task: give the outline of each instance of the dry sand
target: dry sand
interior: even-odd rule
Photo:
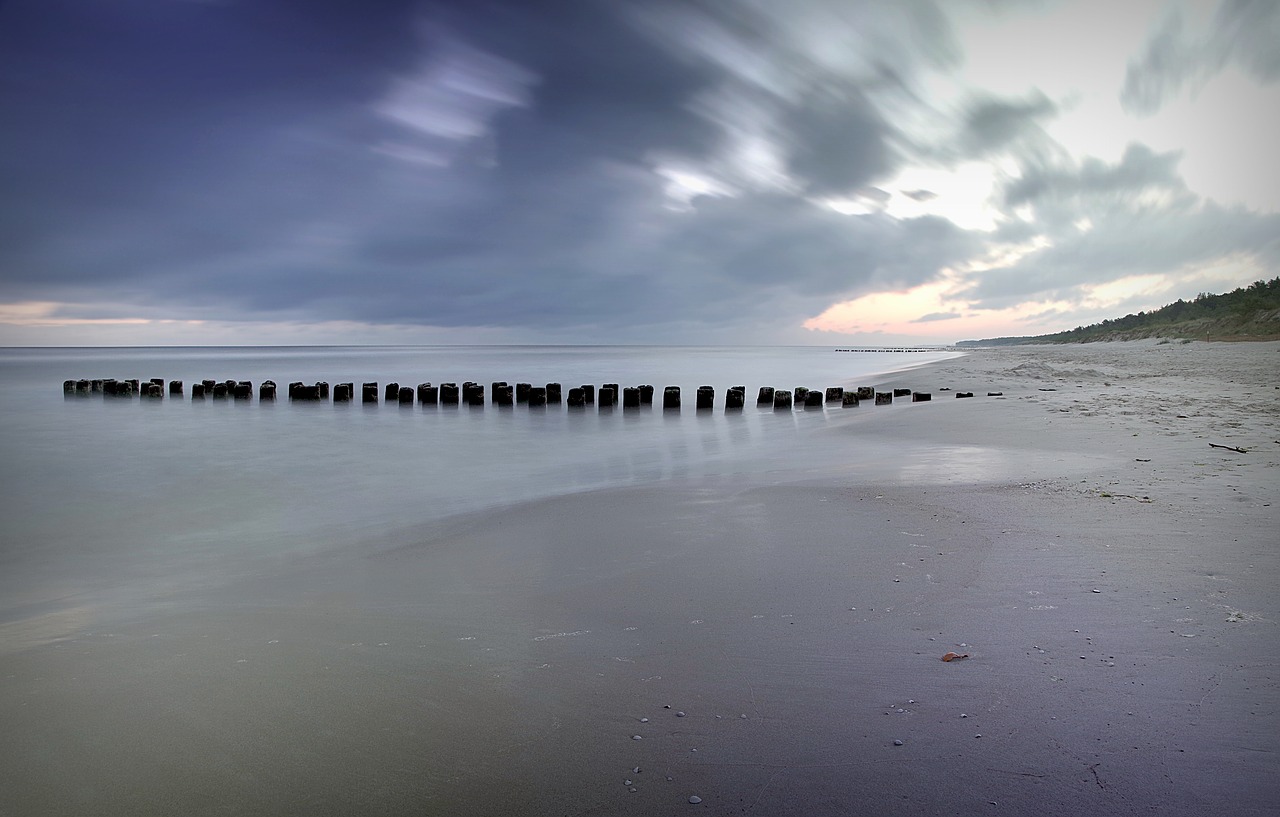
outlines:
[[[1280,689],[1277,630],[1280,541],[1273,507],[1280,484],[1280,344],[1141,343],[978,351],[962,359],[898,374],[880,385],[932,390],[934,402],[853,409],[856,418],[817,435],[814,449],[780,454],[813,467],[803,479],[763,462],[757,476],[582,494],[454,521],[446,530],[407,533],[395,548],[373,542],[360,558],[329,559],[187,601],[181,613],[124,619],[30,647],[14,631],[0,636],[0,814],[461,814],[1272,815],[1280,813]],[[970,657],[944,664],[948,650]]]

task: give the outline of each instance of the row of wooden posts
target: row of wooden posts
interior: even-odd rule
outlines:
[[[419,383],[416,388],[392,382],[381,388],[377,382],[364,382],[358,393],[353,382],[331,385],[324,381],[311,384],[289,383],[286,394],[291,401],[313,402],[333,400],[336,404],[358,400],[365,404],[382,402],[403,404],[484,406],[486,399],[486,388],[480,383]],[[548,383],[543,386],[500,381],[491,383],[488,393],[493,406],[527,405],[533,407],[564,403],[571,409],[597,403],[602,409],[621,404],[623,408],[637,408],[655,403],[655,386],[647,385],[621,388],[615,383],[604,384],[598,389],[590,383],[564,390],[561,383]],[[931,401],[931,393],[902,388],[877,393],[873,387],[810,389],[803,387],[788,390],[766,386],[760,387],[755,404],[785,411],[795,406],[814,408],[829,404],[856,406],[864,399],[878,405],[891,404],[895,398],[910,398],[911,402]],[[162,399],[166,392],[172,397],[183,396],[184,381],[155,378],[148,381],[107,379],[63,381],[65,396],[100,394],[105,396]],[[216,399],[251,400],[254,393],[252,382],[204,380],[191,386],[191,400]],[[746,386],[732,386],[725,392],[725,410],[742,409],[746,402]],[[714,408],[715,388],[708,385],[696,388],[695,407],[700,410]],[[663,409],[681,408],[681,388],[667,385],[660,398]],[[275,401],[277,384],[268,379],[260,384],[257,393],[260,401]],[[971,392],[956,392],[958,398],[973,397]]]

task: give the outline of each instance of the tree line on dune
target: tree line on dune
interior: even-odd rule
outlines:
[[[1083,342],[1161,338],[1213,340],[1280,340],[1280,276],[1269,280],[1259,280],[1224,294],[1201,293],[1189,301],[1180,299],[1157,310],[1136,313],[1061,332],[1035,336],[1007,337],[960,341],[956,346],[977,346]]]

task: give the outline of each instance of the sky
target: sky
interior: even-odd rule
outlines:
[[[0,0],[0,345],[488,343],[928,344],[1059,331],[1280,275],[1280,1],[1171,2],[1144,0],[554,0]]]

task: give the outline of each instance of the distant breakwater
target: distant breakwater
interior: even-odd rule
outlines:
[[[496,381],[486,385],[474,382],[419,383],[415,386],[373,382],[331,384],[324,381],[308,384],[294,381],[281,394],[289,402],[312,403],[319,402],[434,406],[511,407],[522,405],[535,409],[563,404],[572,410],[595,406],[604,411],[620,405],[624,410],[659,405],[665,410],[682,409],[682,394],[680,386],[666,386],[659,395],[654,385],[622,386],[616,383],[586,384],[565,389],[561,383],[531,384]],[[897,398],[922,403],[932,400],[932,394],[901,387],[879,392],[869,385],[850,389],[841,387],[780,389],[764,385],[756,391],[755,406],[783,410],[821,408],[825,406],[853,407],[870,400],[876,405],[892,404]],[[185,381],[154,378],[148,380],[103,378],[63,381],[65,399],[87,398],[156,400],[185,398]],[[280,392],[275,381],[265,380],[255,388],[251,381],[224,380],[204,380],[190,385],[190,400],[196,403],[205,400],[243,402],[275,403]],[[720,404],[726,411],[743,410],[748,400],[746,386],[732,386],[725,390]],[[716,408],[716,388],[705,384],[694,391],[694,407],[701,411]],[[956,398],[974,397],[972,392],[954,392]],[[989,392],[987,396],[1001,396],[999,392]]]

